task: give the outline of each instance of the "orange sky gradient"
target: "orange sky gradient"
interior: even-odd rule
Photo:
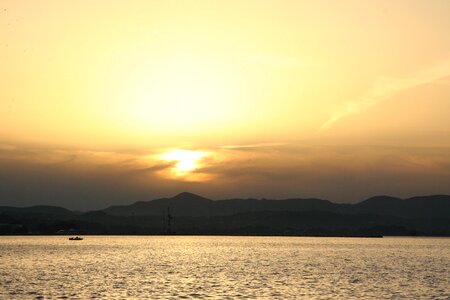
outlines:
[[[450,1],[402,1],[114,1],[0,1],[0,205],[50,204],[80,209],[89,209],[173,195],[186,190],[214,198],[243,197],[285,198],[290,197],[318,197],[340,202],[352,202],[380,194],[404,197],[428,194],[450,194]]]

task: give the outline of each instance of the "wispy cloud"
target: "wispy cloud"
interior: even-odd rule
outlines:
[[[8,144],[4,144],[0,143],[0,150],[11,151],[17,149],[17,146]]]
[[[220,147],[223,149],[245,149],[264,148],[280,146],[283,146],[288,144],[289,143],[281,142],[274,142],[270,143],[265,143],[247,144],[227,145]]]
[[[433,148],[318,146],[292,143],[269,143],[230,145],[208,150],[212,153],[202,161],[189,178],[175,178],[166,176],[177,162],[165,162],[155,159],[156,150],[119,152],[29,148],[19,145],[17,150],[0,150],[0,205],[24,206],[38,204],[59,205],[78,209],[101,208],[114,204],[148,200],[174,194],[186,190],[214,198],[253,197],[272,197],[276,198],[301,197],[318,197],[342,201],[349,201],[380,193],[406,195],[449,192],[450,148],[437,147]]]
[[[145,173],[148,172],[153,173],[151,172],[156,172],[172,168],[176,165],[176,163],[175,161],[171,161],[173,162],[161,163],[157,164],[147,167],[140,169],[135,169],[130,172],[137,172],[137,173],[141,172]]]
[[[331,117],[320,127],[319,132],[321,132],[330,128],[338,121],[350,115],[361,113],[379,103],[387,100],[393,96],[396,93],[416,87],[425,84],[439,80],[450,75],[450,59],[448,59],[435,66],[422,70],[408,77],[396,78],[381,77],[376,81],[371,89],[362,97],[353,101],[347,101],[339,109],[332,113]]]

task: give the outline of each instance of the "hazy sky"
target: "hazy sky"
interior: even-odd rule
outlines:
[[[290,197],[318,197],[341,202],[352,202],[380,194],[404,197],[427,194],[450,193],[450,1],[233,1],[2,1],[0,6],[0,205],[52,204],[79,209],[102,208],[110,204],[127,203],[190,191],[212,198],[245,197],[285,198]]]

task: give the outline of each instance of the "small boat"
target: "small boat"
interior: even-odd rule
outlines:
[[[83,240],[83,238],[81,237],[78,236],[74,237],[70,237],[69,240]]]

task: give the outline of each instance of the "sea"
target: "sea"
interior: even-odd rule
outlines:
[[[86,236],[80,241],[70,241],[67,236],[2,236],[0,240],[0,299],[239,299],[450,299],[450,238],[394,237],[370,238],[276,237],[182,236]]]

